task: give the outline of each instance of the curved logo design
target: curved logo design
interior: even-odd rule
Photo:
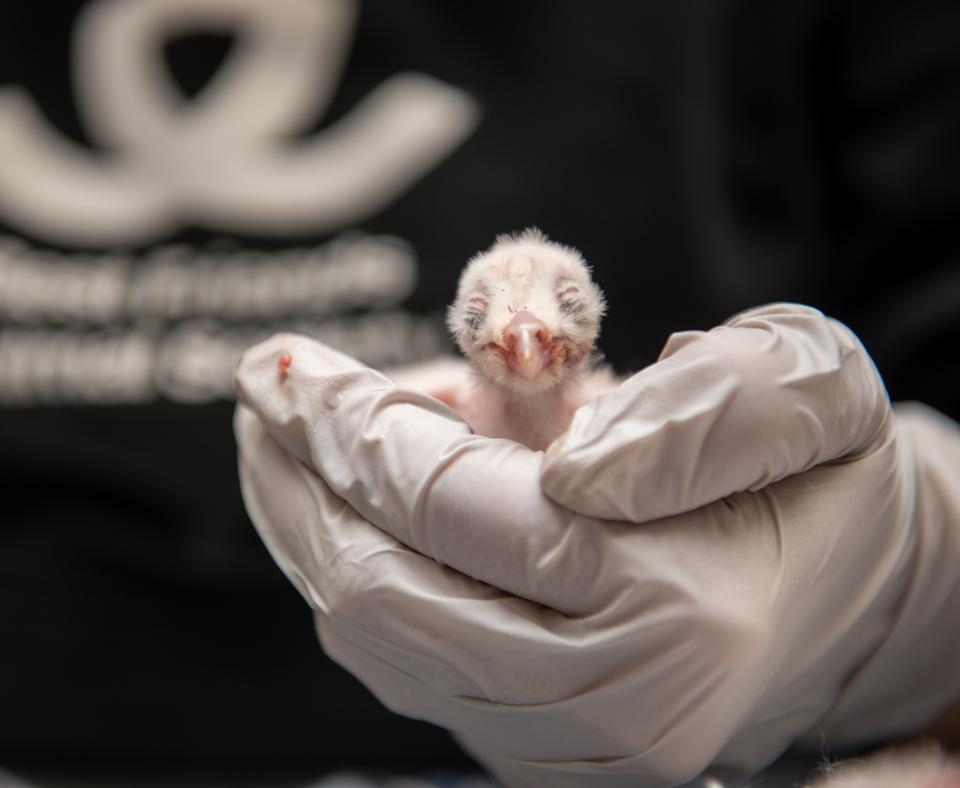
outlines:
[[[219,230],[270,235],[329,231],[363,219],[390,203],[447,156],[472,133],[480,113],[466,92],[420,73],[401,73],[380,84],[340,120],[311,137],[295,138],[323,115],[339,81],[357,13],[356,3],[351,0],[99,0],[87,7],[74,32],[74,76],[78,103],[91,137],[107,153],[95,153],[70,142],[45,121],[30,96],[17,86],[0,90],[0,212],[6,220],[37,236],[74,245],[136,244],[163,236],[186,222]],[[199,95],[188,101],[171,80],[162,56],[163,43],[178,34],[209,30],[235,33],[235,49]]]

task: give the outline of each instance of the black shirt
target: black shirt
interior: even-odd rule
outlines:
[[[371,0],[359,7],[289,2],[238,4],[234,16],[192,16],[181,3],[48,2],[7,4],[0,12],[0,461],[4,507],[0,537],[0,762],[80,769],[150,765],[157,770],[253,773],[365,766],[406,769],[467,763],[442,731],[391,716],[319,650],[307,610],[261,547],[239,501],[229,372],[241,348],[263,334],[288,327],[314,334],[376,366],[409,363],[449,349],[441,319],[464,261],[502,232],[534,225],[583,251],[610,303],[600,346],[622,373],[652,363],[670,331],[709,327],[741,309],[775,300],[808,302],[849,324],[869,348],[894,399],[920,399],[958,418],[960,397],[955,348],[960,338],[960,5],[949,0],[893,3],[734,0],[685,3],[449,3],[430,0]]]

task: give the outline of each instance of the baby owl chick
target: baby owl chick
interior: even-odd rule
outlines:
[[[613,384],[613,378],[606,370],[588,371],[605,306],[603,294],[590,278],[589,269],[579,251],[552,241],[537,229],[529,229],[517,235],[500,235],[492,247],[472,258],[461,275],[457,295],[448,312],[448,327],[477,374],[476,385],[467,400],[455,403],[475,432],[492,437],[508,437],[536,450],[543,449],[568,427],[575,409]]]

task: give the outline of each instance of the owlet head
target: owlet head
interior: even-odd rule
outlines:
[[[481,373],[496,384],[520,393],[537,393],[554,387],[581,368],[592,352],[605,306],[603,294],[591,280],[588,267],[578,250],[551,241],[539,230],[529,229],[516,236],[499,236],[493,246],[470,260],[461,276],[456,299],[448,311],[448,325],[459,347]]]

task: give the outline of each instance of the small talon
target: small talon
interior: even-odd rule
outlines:
[[[280,382],[284,382],[288,376],[290,367],[292,362],[292,356],[289,354],[283,354],[278,360],[278,371]]]

